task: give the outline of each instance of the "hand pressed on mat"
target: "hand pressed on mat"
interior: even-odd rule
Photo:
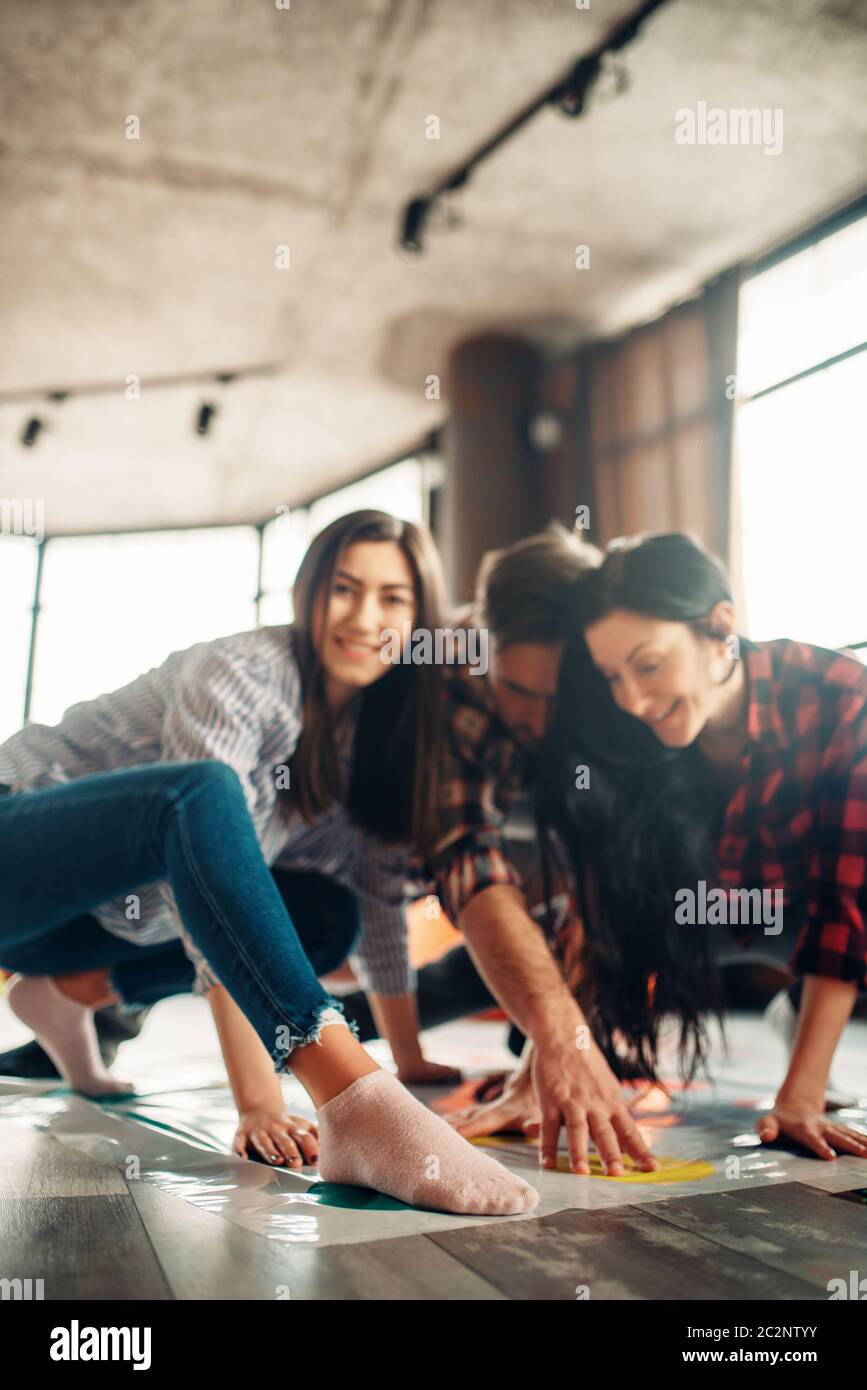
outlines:
[[[314,1122],[301,1116],[288,1113],[281,1109],[251,1108],[241,1113],[232,1146],[234,1152],[243,1157],[262,1160],[276,1166],[286,1165],[297,1168],[303,1165],[315,1165],[318,1161],[318,1128]]]
[[[867,1135],[832,1119],[824,1111],[824,1098],[786,1098],[781,1094],[777,1099],[773,1110],[760,1117],[755,1128],[763,1142],[770,1143],[782,1139],[794,1140],[822,1159],[834,1160],[838,1153],[846,1153],[867,1159]]]

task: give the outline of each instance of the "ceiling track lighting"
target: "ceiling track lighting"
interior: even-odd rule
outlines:
[[[588,98],[599,77],[602,64],[601,55],[595,55],[591,57],[579,59],[569,76],[551,99],[551,104],[555,105],[566,115],[572,118],[576,118],[584,114]]]
[[[23,447],[34,448],[40,436],[47,427],[46,421],[39,416],[35,415],[28,419],[20,435],[20,442]],[[67,399],[68,393],[64,390],[54,390],[47,393],[46,399],[53,403],[61,403]]]
[[[234,372],[222,372],[215,374],[213,380],[220,389],[212,399],[204,400],[199,407],[196,417],[196,433],[201,436],[207,435],[215,418],[218,414],[225,398],[225,387],[235,381],[238,374]]]
[[[140,391],[169,389],[186,386],[206,386],[214,383],[223,386],[238,380],[279,375],[284,369],[285,363],[271,362],[244,368],[191,372],[172,375],[137,378]],[[93,396],[117,396],[123,392],[125,383],[122,379],[95,383],[82,383],[61,388],[36,388],[0,392],[0,406],[21,403],[26,403],[41,399],[54,403],[63,402],[71,398],[81,398]]]
[[[281,363],[266,363],[247,368],[205,373],[191,373],[155,378],[139,379],[139,389],[148,388],[153,390],[211,383],[222,389],[239,379],[277,375],[283,369]],[[53,404],[63,403],[72,397],[109,395],[116,396],[122,388],[122,384],[102,382],[47,390],[13,391],[0,393],[0,405],[29,401],[40,398]],[[208,433],[222,402],[224,390],[219,388],[214,394],[216,398],[203,400],[196,413],[195,430],[200,436]],[[23,447],[33,448],[48,425],[41,416],[34,414],[28,418],[20,434],[20,442]]]
[[[421,252],[423,248],[423,234],[425,226],[433,202],[431,198],[419,197],[410,201],[405,210],[400,244],[405,250],[417,253]]]
[[[505,125],[473,152],[464,163],[428,192],[413,197],[402,212],[398,244],[402,250],[416,254],[423,252],[424,233],[434,207],[443,196],[466,183],[474,169],[499,148],[543,108],[553,105],[573,119],[585,114],[589,96],[601,77],[613,76],[613,94],[617,95],[625,89],[626,77],[624,66],[613,62],[613,57],[634,40],[645,21],[668,0],[647,0],[635,14],[622,24],[592,52],[579,58],[565,78],[561,78],[521,110]]]
[[[20,440],[22,446],[32,448],[36,443],[45,426],[43,420],[34,416],[29,419],[22,432]]]
[[[217,406],[211,402],[203,402],[198,409],[196,421],[196,431],[200,436],[204,436],[208,434],[211,424],[217,412]]]

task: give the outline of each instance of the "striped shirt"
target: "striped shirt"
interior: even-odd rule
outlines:
[[[238,773],[265,863],[282,868],[321,872],[349,888],[358,899],[363,931],[352,963],[364,987],[384,996],[411,993],[415,982],[408,955],[406,918],[408,851],[361,830],[341,805],[308,824],[279,788],[286,783],[278,776],[293,754],[302,730],[302,688],[289,625],[263,627],[173,652],[165,661],[122,688],[70,707],[57,725],[29,724],[0,746],[0,780],[15,793],[60,785],[79,777],[115,769],[163,761],[218,760]],[[178,937],[196,968],[195,992],[199,994],[218,981],[185,930],[169,883],[164,881],[140,888],[138,920],[127,919],[127,896],[98,905],[92,913],[106,930],[144,946]],[[355,721],[350,718],[338,750],[338,761],[348,785]]]

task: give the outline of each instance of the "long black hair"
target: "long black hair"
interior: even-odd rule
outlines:
[[[726,637],[713,628],[710,616],[717,603],[732,597],[722,566],[688,535],[664,534],[611,542],[600,567],[581,574],[574,587],[570,628],[562,659],[556,716],[542,755],[536,803],[546,876],[550,878],[552,858],[561,846],[574,873],[585,941],[574,979],[602,1050],[612,1059],[625,1042],[628,1058],[639,1074],[655,1080],[660,1025],[666,1014],[678,1020],[680,1073],[689,1078],[707,1060],[707,1016],[721,1016],[721,996],[705,929],[675,922],[675,891],[714,876],[718,801],[697,745],[667,750],[646,725],[619,708],[590,656],[584,636],[586,628],[618,609],[685,624],[707,641]]]

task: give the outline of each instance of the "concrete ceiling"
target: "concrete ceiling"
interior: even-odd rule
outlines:
[[[108,382],[114,391],[49,405],[37,397],[0,406],[0,497],[44,497],[48,532],[257,520],[384,461],[440,422],[448,402],[426,400],[425,378],[442,370],[451,343],[492,322],[549,322],[567,342],[609,334],[654,315],[741,258],[753,256],[856,196],[863,189],[867,135],[867,6],[856,0],[670,0],[627,51],[628,91],[612,99],[601,93],[580,121],[548,109],[477,172],[452,209],[455,225],[432,226],[420,259],[395,250],[400,210],[638,7],[634,0],[592,0],[588,11],[561,0],[297,0],[286,11],[265,0],[5,0],[1,21],[3,210],[1,225],[3,392]],[[777,158],[754,146],[681,146],[674,141],[675,110],[703,101],[712,106],[783,108],[785,148]],[[148,378],[267,363],[280,364],[277,375],[224,387],[212,433],[200,439],[191,427],[204,387],[149,388]],[[23,448],[17,438],[31,412],[48,425],[35,448]],[[591,246],[591,269],[575,271],[576,244]],[[141,400],[124,398],[129,375],[143,379]],[[290,248],[290,269],[275,268],[275,247]],[[129,115],[140,119],[140,140],[124,137]],[[440,139],[425,138],[430,115],[440,118]]]

